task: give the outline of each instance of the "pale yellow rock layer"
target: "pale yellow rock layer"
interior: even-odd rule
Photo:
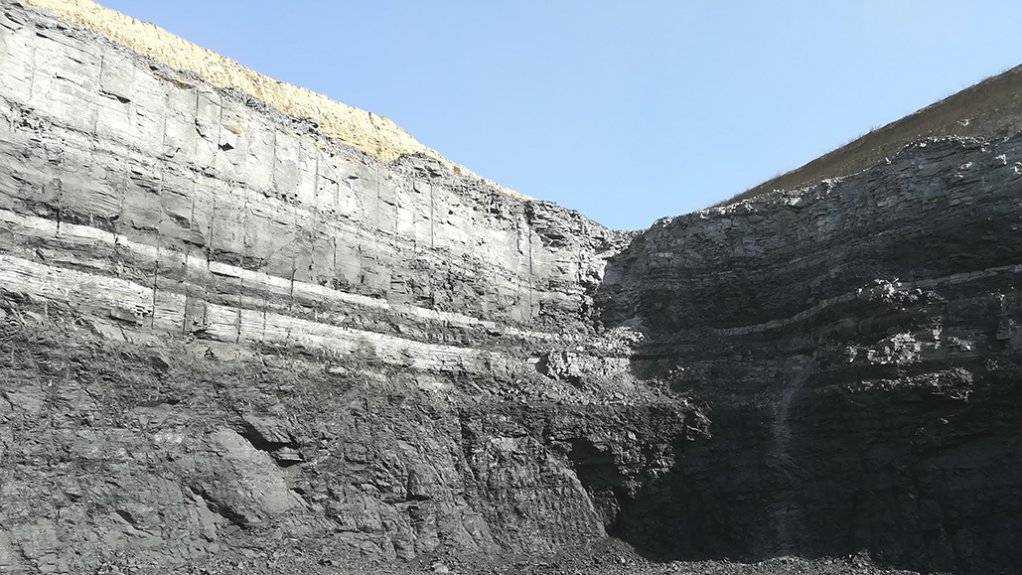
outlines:
[[[99,33],[137,52],[151,57],[173,68],[196,74],[217,87],[233,89],[259,99],[287,114],[298,117],[309,117],[318,122],[321,132],[384,161],[391,161],[405,154],[421,153],[438,160],[456,172],[474,176],[505,192],[519,197],[523,195],[478,176],[466,168],[451,162],[435,151],[423,145],[392,121],[377,114],[349,106],[307,89],[272,79],[210,50],[203,48],[150,23],[141,21],[100,5],[92,0],[21,0],[26,4],[53,11],[65,20]]]

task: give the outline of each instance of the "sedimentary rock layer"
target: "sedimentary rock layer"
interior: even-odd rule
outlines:
[[[596,252],[609,249],[619,236],[553,205],[508,198],[474,180],[455,175],[428,158],[410,157],[386,166],[256,103],[198,82],[186,83],[124,49],[32,17],[31,12],[9,8],[2,38],[5,61],[3,71],[3,219],[16,234],[6,249],[11,257],[82,251],[73,268],[99,276],[117,278],[153,290],[154,304],[138,313],[156,323],[186,332],[211,319],[186,304],[187,300],[232,306],[259,314],[298,308],[303,304],[333,298],[336,305],[355,306],[378,314],[402,313],[426,322],[449,322],[463,326],[583,324],[587,295],[579,279],[598,275],[602,263]]]
[[[510,195],[415,147],[378,154],[364,145],[384,132],[351,136],[201,68],[185,74],[78,25],[96,19],[81,1],[53,5],[65,16],[10,0],[0,3],[0,501],[0,571],[84,572],[127,557],[165,570],[217,556],[269,562],[283,554],[309,554],[322,561],[416,559],[442,552],[545,555],[615,535],[651,558],[695,559],[846,555],[866,551],[895,566],[984,574],[1020,568],[1022,445],[1019,440],[1022,248],[1022,140],[931,139],[917,142],[857,175],[662,221],[640,233],[614,232],[558,206]]]
[[[682,461],[648,498],[637,501],[621,529],[658,550],[683,556],[760,556],[789,553],[832,555],[866,548],[894,563],[918,568],[994,572],[1021,564],[1018,543],[1022,474],[1022,444],[1014,431],[1020,424],[1022,345],[1019,286],[1022,276],[1022,205],[1022,137],[996,143],[951,138],[921,141],[868,171],[792,193],[770,193],[751,201],[658,222],[608,264],[601,301],[607,326],[628,325],[647,334],[632,359],[633,370],[707,403],[712,439],[686,448]]]
[[[0,12],[0,284],[4,320],[3,461],[0,481],[7,504],[0,513],[0,563],[5,569],[81,571],[120,551],[173,563],[215,552],[226,541],[330,537],[328,548],[372,557],[407,558],[444,546],[481,551],[505,548],[550,551],[563,542],[600,537],[605,524],[572,470],[571,444],[612,431],[583,417],[585,403],[627,393],[627,347],[593,335],[592,300],[606,258],[625,237],[551,204],[513,197],[428,157],[413,154],[386,164],[260,102],[170,69],[45,13],[7,1]],[[606,388],[582,391],[573,377],[592,371]],[[472,407],[508,399],[533,402],[536,409]],[[685,410],[670,406],[663,417],[683,421]],[[558,403],[577,407],[553,413],[541,407]]]
[[[470,169],[452,163],[437,152],[423,145],[389,119],[370,112],[342,104],[323,95],[267,77],[219,54],[196,45],[152,24],[140,21],[100,5],[92,0],[24,0],[25,4],[51,11],[65,20],[101,34],[172,69],[175,75],[183,73],[197,77],[217,88],[231,90],[256,99],[287,114],[312,120],[323,133],[383,161],[393,160],[403,155],[420,154],[433,159],[460,174],[473,175]],[[516,196],[521,195],[486,179],[485,183]]]

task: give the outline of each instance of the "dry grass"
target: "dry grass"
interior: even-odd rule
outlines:
[[[1022,66],[1011,68],[882,127],[874,128],[844,145],[796,169],[780,175],[716,205],[726,205],[777,189],[792,190],[815,184],[825,179],[847,176],[864,170],[895,155],[907,144],[930,137],[957,136],[990,139],[1012,136],[1022,130]]]
[[[278,81],[243,66],[237,62],[194,44],[150,23],[140,21],[100,5],[92,0],[23,0],[27,4],[54,12],[65,20],[101,34],[118,43],[176,69],[196,74],[217,87],[232,89],[259,99],[283,112],[296,117],[309,117],[315,120],[324,134],[361,150],[384,161],[391,161],[403,155],[419,153],[436,159],[457,173],[473,176],[507,193],[519,197],[523,195],[480,177],[464,167],[453,163],[418,141],[388,118],[338,102],[311,90]]]

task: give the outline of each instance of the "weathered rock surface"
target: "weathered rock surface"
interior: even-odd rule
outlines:
[[[1016,431],[1022,422],[1019,325],[1022,246],[1017,235],[1022,226],[1022,137],[996,143],[954,139],[929,140],[906,148],[897,157],[864,173],[792,193],[772,193],[748,202],[658,222],[608,265],[601,300],[607,325],[630,325],[647,335],[632,357],[634,371],[706,403],[712,439],[687,446],[674,470],[629,509],[621,528],[626,538],[645,540],[651,549],[677,556],[754,558],[789,553],[827,556],[865,548],[896,564],[922,568],[997,571],[1020,566],[1022,443]]]
[[[576,445],[597,445],[627,473],[642,474],[646,460],[622,460],[653,442],[684,440],[690,408],[633,389],[625,341],[595,337],[592,303],[606,259],[627,238],[553,205],[512,196],[419,155],[385,163],[326,137],[307,123],[170,69],[32,8],[6,1],[0,24],[0,308],[3,312],[3,463],[1,467],[0,560],[6,571],[81,571],[117,553],[171,563],[196,559],[245,541],[316,540],[347,555],[409,559],[445,547],[485,553],[505,549],[543,553],[605,536],[605,520],[573,470]],[[587,385],[541,374],[543,358],[569,352],[589,366],[572,372],[589,379]],[[635,427],[628,445],[615,440],[629,426]]]
[[[1022,140],[927,139],[859,175],[660,222],[643,233],[614,232],[557,206],[508,194],[425,153],[383,161],[257,99],[170,68],[43,10],[6,0],[0,8],[0,572],[101,572],[112,565],[181,572],[211,560],[274,566],[312,557],[320,573],[351,561],[426,561],[433,557],[548,556],[616,536],[648,559],[759,561],[782,556],[843,557],[865,552],[894,567],[988,574],[1022,567],[1022,442],[1019,438],[1022,307],[1015,285],[1022,275]],[[837,572],[824,563],[777,562],[762,563],[772,572]],[[728,564],[677,568],[743,573]]]
[[[160,62],[175,70],[198,76],[216,87],[259,100],[285,113],[313,121],[322,133],[379,159],[389,161],[404,155],[424,155],[461,174],[473,174],[468,168],[454,164],[435,151],[422,144],[388,118],[335,101],[321,94],[268,77],[214,52],[194,44],[154,25],[104,7],[93,0],[18,0],[25,4],[50,11],[66,21],[100,33],[117,43]],[[512,190],[501,187],[507,194],[520,195]],[[495,182],[487,181],[490,185],[500,187]]]

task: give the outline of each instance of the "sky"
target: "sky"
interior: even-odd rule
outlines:
[[[100,0],[101,4],[155,24],[276,79],[310,88],[340,101],[391,118],[421,142],[479,174],[528,195],[574,209],[607,226],[623,229],[644,229],[657,218],[699,210],[800,165],[870,130],[1022,62],[1022,41],[1015,2],[990,0],[859,0],[842,2],[814,0],[363,0]]]

